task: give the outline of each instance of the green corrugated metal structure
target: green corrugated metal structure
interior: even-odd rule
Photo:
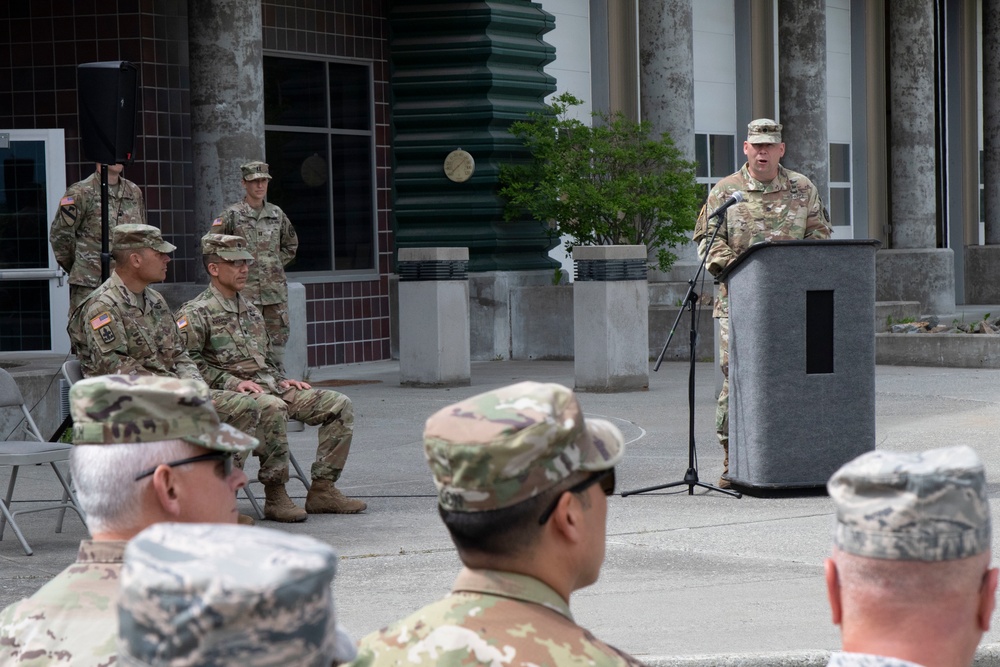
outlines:
[[[390,14],[392,66],[395,247],[469,247],[471,272],[549,269],[556,265],[546,254],[557,242],[542,223],[529,219],[516,222],[503,221],[503,201],[497,196],[499,164],[528,155],[522,146],[506,131],[511,123],[544,106],[544,97],[555,90],[555,79],[544,73],[544,67],[555,59],[555,49],[543,41],[543,35],[554,27],[554,18],[536,3],[523,0],[494,0],[479,2],[420,2],[413,0],[392,0]],[[458,147],[468,151],[477,162],[474,177],[463,183],[454,183],[445,176],[443,162],[447,154]]]

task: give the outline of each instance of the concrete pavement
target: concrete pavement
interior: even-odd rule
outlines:
[[[683,488],[609,500],[607,557],[599,583],[575,594],[571,603],[578,621],[599,637],[651,663],[679,665],[825,664],[827,652],[839,647],[839,633],[830,622],[821,568],[829,549],[833,506],[823,492],[803,491],[737,499],[699,488],[692,496]],[[356,416],[355,439],[340,489],[369,502],[367,513],[350,516],[312,516],[302,525],[266,525],[315,536],[332,544],[342,557],[335,585],[339,619],[356,638],[446,594],[459,567],[457,556],[436,513],[435,490],[422,454],[421,433],[425,417],[444,405],[491,388],[526,379],[553,381],[573,386],[573,362],[473,362],[471,386],[451,389],[405,388],[399,385],[398,362],[382,362],[312,369],[311,383],[330,381],[353,398]],[[985,462],[994,504],[1000,490],[1000,449],[995,445],[1000,424],[1000,371],[880,366],[877,370],[877,447],[910,451],[965,442],[975,448]],[[687,468],[687,363],[666,363],[650,377],[649,391],[614,394],[580,394],[585,413],[616,421],[629,443],[626,458],[619,468],[619,489],[628,490],[682,479]],[[26,558],[11,533],[0,542],[0,607],[32,592],[73,560],[77,541],[86,534],[79,521],[70,516],[64,534],[53,534],[54,513],[27,515],[19,522],[37,553]],[[716,481],[723,454],[714,437],[713,365],[700,362],[697,366],[696,435],[702,481]],[[55,498],[59,487],[41,467],[21,472],[18,497]],[[316,443],[315,427],[289,434],[293,449],[303,467],[313,460]],[[978,664],[1000,664],[996,647],[988,646]],[[301,503],[306,490],[292,480],[289,493]],[[993,629],[983,644],[1000,643],[1000,629]],[[6,484],[9,472],[0,468],[0,484]],[[246,470],[253,478],[257,463],[250,461]],[[250,512],[249,502],[241,498],[242,511]]]

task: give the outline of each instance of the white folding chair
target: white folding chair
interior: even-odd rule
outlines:
[[[9,523],[27,556],[34,553],[15,520],[16,515],[49,510],[61,510],[56,532],[61,532],[62,516],[66,509],[72,509],[83,519],[84,515],[78,504],[67,480],[55,463],[68,461],[72,445],[61,443],[46,442],[33,419],[13,378],[7,371],[0,369],[0,408],[16,408],[22,412],[24,432],[35,440],[9,440],[0,442],[0,466],[10,466],[12,470],[5,497],[0,506],[0,541]],[[64,494],[61,502],[31,509],[12,510],[11,505],[20,465],[49,464],[63,488]]]

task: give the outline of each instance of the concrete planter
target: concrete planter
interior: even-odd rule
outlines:
[[[876,337],[876,363],[883,365],[902,365],[965,368],[1000,368],[1000,335],[980,334],[900,334],[878,333]]]
[[[575,388],[582,391],[603,392],[647,390],[649,382],[649,293],[646,275],[647,253],[644,245],[626,246],[586,246],[573,248],[576,278],[573,284],[574,358]]]

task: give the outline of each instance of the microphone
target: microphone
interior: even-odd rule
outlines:
[[[720,206],[708,216],[708,219],[721,215],[729,208],[735,204],[745,201],[745,195],[740,191],[736,191]]]

